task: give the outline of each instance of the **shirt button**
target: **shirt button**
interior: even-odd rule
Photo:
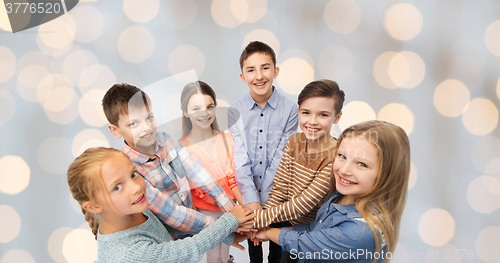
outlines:
[[[261,191],[262,190],[258,190],[259,194]]]
[[[260,180],[262,177],[263,176],[259,176]],[[260,191],[259,190],[259,192],[260,192]]]
[[[261,112],[260,116],[263,117],[263,114]]]
[[[260,164],[262,164],[262,161],[260,161]]]
[[[259,146],[260,149],[262,149],[262,146]]]
[[[263,131],[261,128],[260,132],[262,133]]]

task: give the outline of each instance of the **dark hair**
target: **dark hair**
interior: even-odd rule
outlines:
[[[192,127],[192,123],[190,119],[183,114],[187,113],[187,109],[189,101],[193,95],[201,93],[201,94],[210,96],[213,100],[216,107],[217,105],[216,94],[212,88],[206,83],[202,81],[197,81],[188,84],[184,87],[181,96],[181,110],[183,111],[182,124],[182,138],[186,137],[191,131]],[[216,118],[213,116],[214,120],[211,125],[212,129],[219,130]]]
[[[321,79],[323,80],[318,80],[311,82],[304,87],[298,96],[298,103],[299,107],[306,99],[314,97],[320,97],[333,98],[335,102],[334,108],[335,112],[335,115],[337,115],[341,112],[345,98],[345,94],[344,91],[340,90],[337,82],[331,80],[325,79]]]
[[[103,110],[108,121],[111,124],[118,126],[119,114],[128,114],[129,106],[139,107],[143,107],[150,108],[151,103],[150,99],[145,92],[135,86],[124,83],[120,84],[115,84],[107,91],[102,100]]]
[[[244,61],[250,56],[255,53],[262,53],[271,56],[271,58],[275,68],[276,68],[276,56],[274,50],[268,45],[262,42],[258,41],[253,41],[248,44],[243,51],[240,57],[240,68],[242,71],[243,67]]]

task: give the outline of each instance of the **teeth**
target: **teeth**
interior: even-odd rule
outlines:
[[[315,132],[321,130],[318,128],[311,128],[307,127],[307,129],[311,132]]]
[[[143,197],[142,195],[141,197],[132,204],[135,204],[140,201]]]
[[[347,181],[341,177],[339,175],[340,180],[345,183],[352,184],[356,184],[356,183],[348,181]]]

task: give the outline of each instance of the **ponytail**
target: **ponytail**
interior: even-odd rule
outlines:
[[[95,194],[98,189],[102,189],[104,187],[101,172],[102,164],[110,157],[120,155],[126,155],[122,152],[112,148],[98,147],[96,148],[89,148],[74,160],[69,167],[67,173],[67,179],[70,190],[74,199],[81,205],[85,202],[88,201],[95,204]],[[96,238],[99,226],[99,218],[96,213],[92,213],[82,208],[82,212],[91,229]]]

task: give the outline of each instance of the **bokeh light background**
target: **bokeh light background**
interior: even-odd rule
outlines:
[[[313,80],[324,78],[336,80],[346,93],[344,115],[333,132],[337,134],[351,124],[370,119],[386,120],[402,126],[409,134],[412,148],[412,168],[408,200],[402,221],[400,238],[394,262],[500,262],[500,131],[498,127],[500,101],[500,2],[494,0],[416,1],[321,0],[315,1],[219,0],[207,1],[179,0],[141,0],[107,1],[82,1],[67,14],[41,26],[13,34],[4,10],[0,6],[0,262],[93,262],[95,258],[95,242],[76,202],[72,200],[66,182],[66,170],[71,161],[85,149],[92,146],[122,147],[122,143],[108,132],[100,101],[106,89],[116,82],[127,82],[143,88],[173,75],[195,69],[196,76],[210,84],[216,91],[220,105],[227,106],[249,90],[240,79],[239,56],[243,48],[250,40],[261,40],[271,45],[276,52],[280,74],[274,85],[294,102],[303,85]],[[163,101],[170,120],[179,117],[179,90],[166,88],[169,97]],[[247,261],[247,252],[231,251],[239,263]]]

